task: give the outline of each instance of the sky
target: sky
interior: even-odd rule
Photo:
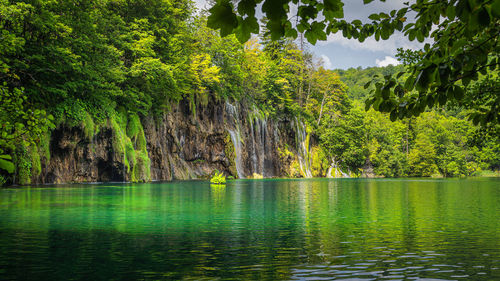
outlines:
[[[419,49],[423,47],[423,44],[416,41],[411,42],[400,33],[395,33],[390,39],[377,41],[372,37],[366,39],[362,44],[355,40],[345,39],[340,32],[329,36],[326,41],[319,41],[314,45],[308,45],[308,49],[319,59],[323,60],[323,66],[328,69],[345,69],[353,67],[355,68],[360,66],[364,68],[374,66],[386,66],[390,64],[397,65],[399,63],[395,57],[398,48],[413,49]],[[384,12],[388,13],[392,10],[402,8],[407,0],[387,0],[386,2],[374,1],[368,5],[363,4],[363,0],[344,0],[344,14],[347,21],[358,19],[368,21],[368,16],[373,13]],[[198,8],[207,8],[206,0],[194,0]],[[291,13],[296,13],[292,9]]]

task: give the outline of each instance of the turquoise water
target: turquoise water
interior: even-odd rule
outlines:
[[[346,279],[352,280],[500,280],[500,179],[441,180],[325,179],[297,180],[274,180],[232,180],[224,187],[212,187],[206,182],[195,181],[142,184],[110,184],[0,189],[0,279],[58,280],[62,279],[85,280],[190,280],[211,279],[310,280]]]

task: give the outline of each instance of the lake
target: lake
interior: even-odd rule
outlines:
[[[500,179],[475,179],[316,179],[288,180],[282,179],[229,181],[225,187],[214,186],[202,181],[184,181],[163,183],[71,185],[0,189],[0,279],[61,280],[133,280],[137,279],[172,280],[242,280],[249,279],[272,280],[500,280]]]

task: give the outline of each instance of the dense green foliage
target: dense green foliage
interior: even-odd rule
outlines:
[[[1,29],[0,54],[0,166],[2,177],[12,172],[11,181],[17,176],[17,182],[27,183],[41,172],[41,161],[50,159],[49,142],[51,129],[62,124],[80,127],[88,141],[103,127],[112,128],[114,153],[123,163],[131,181],[150,180],[150,163],[144,131],[141,121],[145,116],[159,116],[177,102],[186,102],[194,116],[199,108],[216,101],[237,100],[252,105],[263,117],[305,124],[308,144],[312,146],[310,156],[315,176],[324,175],[331,162],[358,175],[364,169],[373,167],[375,175],[391,176],[470,175],[482,169],[499,169],[498,131],[479,129],[463,119],[466,113],[485,115],[498,107],[498,96],[483,94],[498,88],[498,75],[493,71],[486,73],[477,81],[470,84],[464,99],[443,112],[429,111],[418,118],[414,117],[391,123],[388,115],[371,111],[365,112],[361,102],[370,94],[363,86],[374,74],[391,75],[404,67],[357,69],[334,72],[317,66],[312,55],[302,50],[291,40],[271,41],[276,19],[269,17],[267,26],[271,36],[265,30],[258,41],[255,37],[242,45],[238,40],[247,37],[246,33],[222,37],[205,25],[214,19],[193,15],[190,1],[64,1],[20,1],[0,0],[0,25]],[[288,155],[293,154],[284,143],[281,151]],[[374,81],[385,81],[380,77]]]
[[[388,75],[392,75],[404,70],[404,66],[400,65],[396,66],[391,65],[382,68],[376,67],[371,67],[364,69],[360,67],[356,68],[350,68],[346,70],[340,69],[334,70],[341,76],[341,80],[345,83],[348,88],[347,92],[350,98],[362,101],[366,100],[370,95],[370,91],[375,87],[368,88],[368,92],[365,86],[368,82],[382,82],[383,78],[381,77]]]
[[[372,107],[378,111],[390,113],[393,120],[416,116],[431,108],[454,102],[463,105],[465,88],[473,81],[478,81],[489,71],[498,72],[500,64],[500,45],[498,40],[500,32],[500,0],[420,0],[405,3],[405,7],[388,13],[383,12],[371,14],[367,19],[358,19],[348,22],[344,19],[342,0],[307,1],[293,0],[241,0],[237,1],[217,0],[210,10],[209,24],[212,28],[219,29],[222,36],[235,33],[242,42],[248,40],[251,33],[259,33],[259,26],[255,17],[257,6],[268,19],[265,27],[272,38],[291,37],[296,39],[300,31],[310,43],[315,44],[317,40],[327,40],[327,35],[339,32],[348,39],[354,38],[362,42],[372,35],[376,40],[387,39],[396,32],[402,32],[411,41],[417,40],[422,43],[427,39],[431,39],[419,53],[412,53],[410,67],[400,74],[385,76],[382,82],[377,82],[371,98],[366,101],[367,107]],[[490,123],[496,124],[500,123],[499,96],[500,88],[496,87],[479,93],[491,102],[476,112],[470,113],[469,117],[476,123],[480,123],[484,126]],[[292,6],[296,6],[296,15],[289,15]],[[406,71],[407,75],[403,81],[399,79]],[[363,0],[366,5],[374,0]]]
[[[476,175],[481,174],[485,170],[498,170],[500,166],[500,133],[498,125],[486,129],[473,126],[467,118],[471,111],[478,110],[474,107],[461,104],[453,104],[434,110],[424,112],[421,116],[408,118],[391,122],[388,114],[380,113],[370,110],[362,113],[365,125],[360,128],[367,137],[365,142],[368,156],[365,168],[372,166],[376,175],[393,177],[400,176],[453,176]],[[390,66],[383,68],[336,70],[341,74],[341,78],[349,87],[348,93],[354,100],[363,101],[369,96],[370,89],[364,89],[361,84],[372,77],[376,80],[381,77],[401,70],[403,66]],[[471,102],[477,99],[478,84],[484,85],[482,80],[467,87],[464,100]],[[492,78],[491,72],[485,79],[491,83],[498,83],[498,78]]]

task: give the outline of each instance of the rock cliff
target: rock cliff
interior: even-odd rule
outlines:
[[[309,167],[299,160],[308,158],[301,156],[301,150],[307,151],[308,147],[301,149],[304,144],[296,133],[298,120],[272,120],[254,107],[249,107],[245,103],[213,102],[209,106],[199,107],[194,115],[186,103],[181,102],[159,118],[147,117],[140,120],[141,130],[133,136],[126,136],[129,130],[126,124],[120,128],[117,121],[109,120],[90,136],[86,135],[84,126],[69,127],[62,124],[51,133],[49,145],[50,157],[41,157],[41,171],[31,179],[31,183],[49,183],[162,180],[204,178],[208,177],[216,170],[222,171],[227,175],[235,178],[260,177],[310,176]],[[144,150],[140,149],[141,133],[145,139]]]

